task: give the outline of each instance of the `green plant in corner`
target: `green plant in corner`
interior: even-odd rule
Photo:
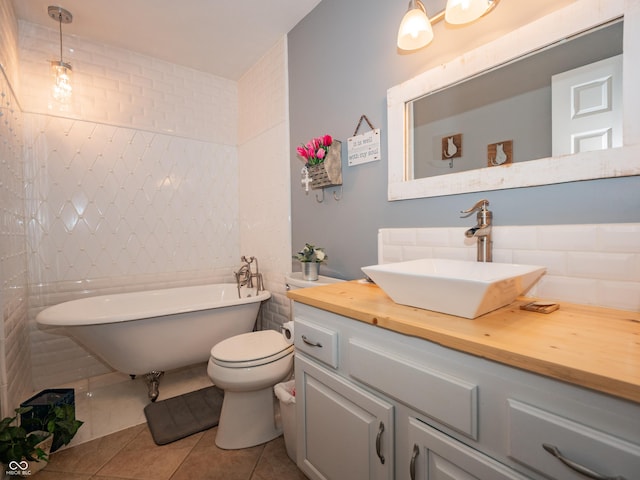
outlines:
[[[21,426],[16,425],[12,425],[19,415],[30,411],[33,407],[22,407],[15,409],[14,417],[6,417],[0,421],[0,463],[8,466],[10,462],[20,462],[24,460],[35,461],[43,460],[48,462],[48,456],[46,452],[35,446],[48,437],[40,435],[36,432],[27,433]]]
[[[46,423],[42,429],[54,434],[52,449],[52,453],[61,447],[70,443],[70,442],[84,422],[75,418],[75,410],[73,406],[68,404],[62,404],[51,408],[46,418]]]

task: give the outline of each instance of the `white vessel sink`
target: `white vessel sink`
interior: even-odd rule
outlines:
[[[455,260],[426,258],[410,261],[362,267],[362,271],[380,287],[396,303],[425,309],[472,319],[511,303],[520,295],[526,292],[545,273],[546,267],[503,263],[485,263]]]

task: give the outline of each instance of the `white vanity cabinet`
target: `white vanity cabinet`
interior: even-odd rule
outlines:
[[[535,480],[640,479],[640,404],[624,400],[444,347],[416,337],[405,335],[296,302],[294,306],[298,466],[312,479],[372,479],[389,478],[421,480]]]
[[[301,448],[301,468],[311,479],[374,479],[381,480],[394,478],[394,418],[393,405],[350,383],[339,376],[326,371],[301,355],[297,360],[296,377],[300,379],[296,387],[297,400],[303,413],[304,427],[302,437],[304,442]]]
[[[338,366],[338,332],[304,320],[298,320],[295,327],[295,341],[299,349],[295,358],[296,400],[298,422],[298,465],[310,479],[326,480],[343,479],[382,480],[394,478],[394,408],[391,403],[355,385],[330,369]]]

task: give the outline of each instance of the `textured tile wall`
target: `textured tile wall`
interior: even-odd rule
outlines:
[[[4,1],[0,3],[0,30],[2,33],[0,44],[0,64],[5,72],[6,78],[2,80],[7,83],[14,89],[16,94],[19,95],[18,71],[18,24],[10,1]],[[5,84],[4,89],[9,87]]]
[[[22,132],[23,117],[9,86],[8,78],[4,73],[4,69],[0,69],[0,313],[0,416],[7,416],[31,391],[31,371],[27,301],[27,265],[22,158],[23,151]],[[4,12],[0,12],[0,28],[6,23]]]
[[[640,224],[568,225],[493,227],[493,261],[500,262],[539,265],[547,267],[547,272],[528,294],[546,299],[636,311],[640,310]],[[409,228],[405,229],[380,229],[378,240],[379,263],[386,263],[426,257],[448,258],[474,261],[476,255],[475,240],[464,238],[464,228]]]
[[[36,284],[192,270],[209,269],[235,263],[238,251],[237,190],[237,172],[236,151],[234,147],[139,130],[31,113],[29,117],[26,154],[28,199],[28,229],[31,283]]]
[[[291,265],[290,180],[288,147],[289,143],[287,72],[286,55],[286,36],[270,49],[239,81],[239,167],[240,241],[242,254],[256,256],[260,262],[260,269],[264,272],[266,288],[272,293],[272,298],[262,309],[262,328],[278,329],[289,316],[289,301],[286,296],[285,277]]]
[[[20,21],[19,28],[20,77],[23,94],[25,153],[24,157],[30,291],[31,345],[36,389],[104,373],[109,368],[64,334],[38,327],[33,319],[39,310],[51,304],[89,295],[231,279],[232,270],[239,262],[238,150],[237,145],[238,117],[237,83],[114,47],[64,36],[65,58],[74,66],[74,102],[64,107],[50,99],[49,60],[57,57],[58,31]]]

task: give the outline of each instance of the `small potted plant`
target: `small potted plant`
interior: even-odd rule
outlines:
[[[318,281],[319,269],[320,264],[328,259],[323,247],[316,247],[312,244],[306,243],[304,248],[292,257],[301,262],[303,277],[305,280]]]
[[[12,425],[19,415],[30,411],[31,407],[16,408],[14,417],[6,417],[0,421],[0,462],[3,466],[3,471],[16,475],[30,475],[42,469],[46,464],[53,439],[52,434],[46,431],[34,431],[27,433],[22,426]]]

